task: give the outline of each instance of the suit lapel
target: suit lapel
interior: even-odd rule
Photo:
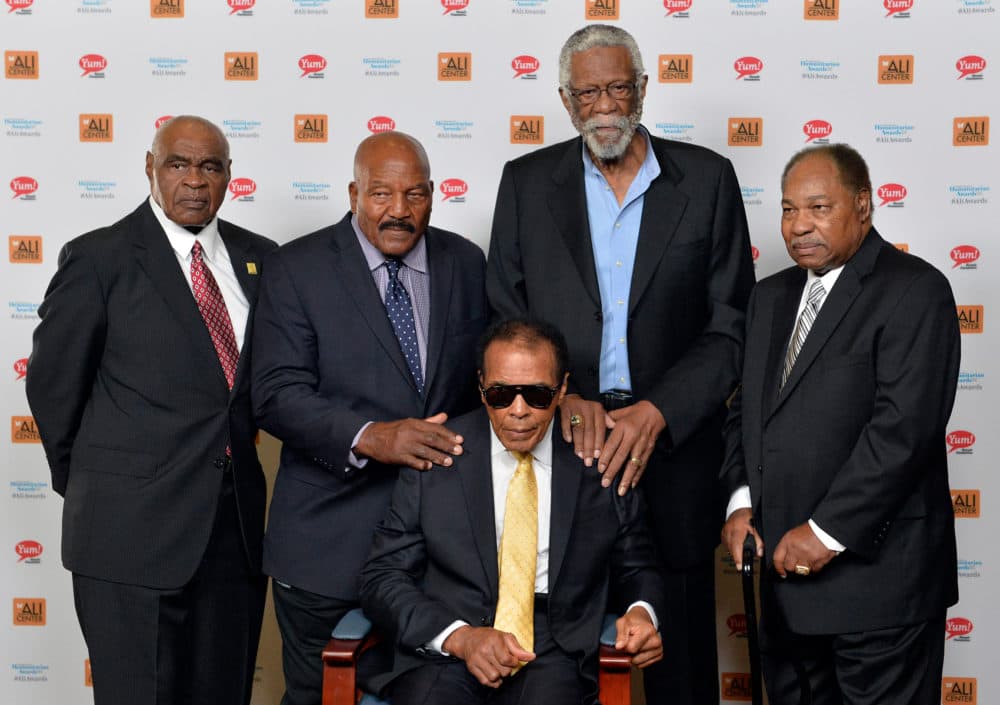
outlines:
[[[568,249],[586,290],[595,304],[600,308],[601,304],[586,207],[586,199],[582,167],[582,142],[579,138],[571,141],[553,173],[547,196],[547,203],[554,222]]]
[[[460,477],[473,537],[486,578],[490,600],[495,603],[498,592],[499,573],[492,475],[490,424],[484,408],[478,415],[464,444],[465,452],[461,457],[461,465],[451,472],[456,472]]]
[[[574,455],[572,445],[564,442],[554,428],[549,430],[553,435],[550,530],[548,584],[550,594],[557,581],[566,552],[577,505],[581,478],[585,470],[581,460]],[[589,478],[590,481],[598,482],[598,478]]]
[[[425,363],[425,412],[430,411],[431,390],[442,355],[444,345],[450,307],[454,269],[453,257],[437,234],[433,229],[429,228],[425,236],[430,284],[430,318],[428,327],[427,356]]]
[[[776,404],[779,391],[780,379],[787,347],[796,319],[796,312],[806,277],[806,272],[800,269],[796,269],[784,288],[776,298],[771,313],[770,334],[770,344],[763,381],[763,417],[768,419]]]

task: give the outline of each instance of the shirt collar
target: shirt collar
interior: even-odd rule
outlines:
[[[553,443],[552,438],[554,425],[551,420],[549,428],[531,452],[533,458],[542,464],[551,467],[552,463],[552,459]],[[495,432],[491,424],[490,428],[491,432],[491,457],[496,457],[501,454],[510,452],[504,446],[502,442]]]
[[[637,132],[644,137],[646,144],[646,152],[644,160],[637,175],[637,180],[641,177],[645,178],[646,182],[650,182],[660,175],[661,169],[653,150],[653,146],[648,132],[641,124],[637,128]],[[603,179],[604,177],[590,155],[585,140],[582,140],[582,157],[585,170]]]
[[[387,258],[370,242],[361,230],[357,220],[357,214],[352,214],[351,224],[363,252],[370,271],[374,271],[385,263]],[[423,274],[427,274],[427,255],[425,237],[421,236],[411,250],[401,260],[407,267]]]
[[[807,270],[806,290],[810,286],[814,280],[819,279],[822,283],[824,291],[829,294],[844,268],[845,265],[842,265],[830,270],[821,276],[816,274],[813,270]]]
[[[181,259],[188,259],[196,239],[201,243],[203,251],[203,258],[215,263],[217,254],[225,251],[218,228],[218,216],[214,217],[197,235],[190,232],[170,219],[156,201],[150,195],[149,202],[154,215],[165,233],[172,248]]]

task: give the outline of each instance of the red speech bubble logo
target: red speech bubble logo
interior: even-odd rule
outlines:
[[[385,116],[375,116],[368,120],[367,127],[370,132],[374,134],[394,130],[396,126],[395,122],[391,117]]]
[[[35,0],[6,0],[6,2],[10,8],[8,14],[16,11],[17,10],[24,9],[31,6]]]
[[[164,115],[157,118],[154,122],[154,129],[158,129],[165,123],[175,116],[169,115]]]
[[[970,245],[961,245],[952,249],[950,253],[951,258],[954,262],[953,269],[965,264],[969,264],[978,260],[980,256],[980,251],[977,247]]]
[[[948,454],[958,449],[965,448],[970,448],[975,442],[975,436],[972,432],[964,430],[959,430],[951,432],[947,435],[946,440],[948,447]]]
[[[833,129],[832,125],[827,121],[819,119],[814,119],[804,124],[802,130],[807,137],[806,141],[807,143],[815,139],[828,137],[832,133]]]
[[[889,183],[881,185],[877,190],[876,194],[881,201],[879,207],[885,206],[887,204],[902,201],[907,195],[907,190],[904,185],[896,183]]]
[[[948,619],[946,623],[946,641],[958,636],[966,636],[973,631],[973,623],[969,619],[961,617],[954,617]]]
[[[734,63],[734,68],[737,72],[736,80],[758,73],[762,70],[763,66],[762,60],[756,57],[746,56],[737,59]]]
[[[897,13],[909,11],[914,6],[914,0],[884,0],[883,5],[887,12],[885,18]]]
[[[439,187],[441,192],[444,196],[444,201],[454,197],[464,196],[468,190],[468,185],[464,180],[455,178],[450,178],[443,181]]]
[[[755,246],[751,246],[751,249],[752,259],[755,263],[759,258],[760,254],[760,249]]]
[[[667,12],[667,17],[675,13],[685,11],[691,8],[693,0],[663,0],[663,5]]]
[[[745,636],[747,633],[747,619],[745,614],[738,613],[732,615],[727,618],[726,623],[729,630],[729,636],[736,636],[741,635]]]
[[[540,63],[538,59],[532,56],[525,55],[521,55],[516,57],[512,60],[511,65],[515,72],[513,78],[516,79],[523,75],[534,73],[539,69]]]
[[[13,368],[16,374],[16,381],[20,380],[25,379],[27,370],[28,360],[27,358],[22,358],[14,362]]]
[[[465,9],[469,4],[469,0],[441,0],[441,4],[445,11],[442,14],[446,15],[454,11]]]
[[[255,0],[227,0],[227,3],[231,9],[230,15],[234,14],[240,11],[252,9],[255,4]]]
[[[977,55],[968,55],[961,58],[956,61],[956,68],[960,73],[958,80],[964,78],[969,75],[982,72],[986,66],[986,59]]]
[[[298,66],[304,72],[299,76],[301,78],[311,74],[320,72],[327,67],[327,61],[323,56],[316,54],[309,54],[301,57],[298,61]]]
[[[32,540],[25,540],[15,544],[15,551],[19,557],[17,562],[21,562],[28,558],[38,558],[43,552],[43,546],[39,542]]]
[[[107,62],[106,58],[98,54],[89,54],[82,56],[79,60],[79,65],[83,71],[80,77],[84,77],[92,73],[103,71],[107,66]]]
[[[13,198],[33,194],[38,188],[38,183],[34,178],[26,176],[20,176],[13,178],[10,182],[10,187],[14,193]]]
[[[231,201],[237,198],[249,196],[255,193],[257,187],[255,182],[251,179],[246,177],[231,179],[228,189],[232,195]]]

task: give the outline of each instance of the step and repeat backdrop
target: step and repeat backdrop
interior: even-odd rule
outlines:
[[[793,152],[808,144],[848,141],[868,159],[873,179],[876,223],[883,236],[945,271],[955,292],[963,343],[960,388],[947,439],[958,536],[961,602],[949,612],[941,703],[1000,703],[995,654],[1000,650],[998,553],[992,540],[1000,528],[991,498],[1000,494],[997,398],[996,326],[988,322],[1000,301],[995,242],[1000,234],[1000,163],[990,121],[1000,119],[1000,0],[143,0],[2,0],[0,15],[0,234],[10,250],[0,278],[5,314],[0,321],[2,411],[11,431],[2,441],[3,497],[0,501],[0,600],[11,608],[11,621],[0,629],[0,699],[13,705],[92,702],[86,656],[74,611],[69,578],[59,560],[61,499],[53,492],[23,385],[37,310],[63,244],[76,235],[119,219],[148,194],[143,157],[156,127],[171,114],[198,113],[221,125],[232,145],[233,177],[221,216],[282,242],[337,220],[347,211],[353,152],[361,138],[394,128],[420,138],[430,155],[436,191],[432,223],[464,234],[485,249],[503,162],[575,134],[556,93],[558,50],[569,33],[590,21],[614,22],[637,36],[649,77],[643,123],[656,136],[705,145],[728,156],[736,167],[749,220],[758,279],[790,264],[779,233],[780,169]],[[745,624],[736,570],[720,550],[718,564],[720,679],[724,702],[749,700]],[[282,689],[278,633],[268,612],[259,658],[254,703],[276,704]],[[272,479],[277,457],[275,441],[264,438],[260,449]]]

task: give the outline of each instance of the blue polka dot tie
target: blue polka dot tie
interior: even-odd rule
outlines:
[[[412,306],[410,296],[398,278],[399,271],[403,264],[398,258],[388,258],[385,263],[389,277],[385,299],[385,305],[388,316],[419,394],[424,394],[424,384]]]

